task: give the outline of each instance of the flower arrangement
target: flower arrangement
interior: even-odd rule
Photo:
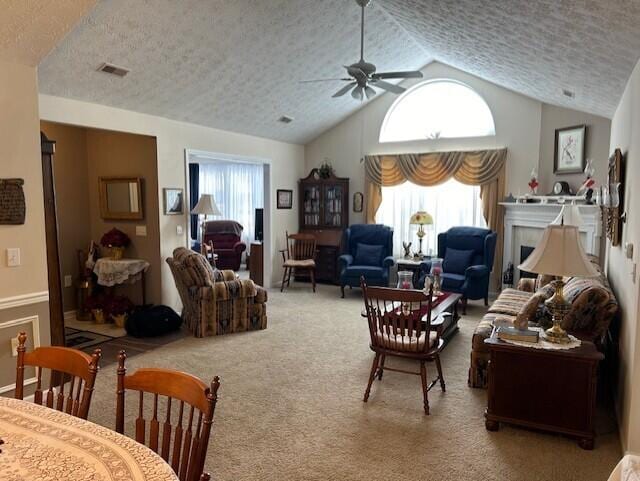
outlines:
[[[530,178],[528,185],[530,189],[530,192],[532,195],[536,195],[539,184],[538,179],[538,174],[537,169],[534,168],[531,173]]]
[[[102,246],[111,248],[115,247],[126,248],[130,243],[130,239],[127,234],[123,232],[116,228],[113,228],[102,236],[101,241]]]
[[[128,297],[124,296],[110,296],[105,301],[104,309],[108,315],[113,316],[111,317],[120,315],[127,314],[134,308],[133,304]]]
[[[126,247],[130,244],[130,239],[127,234],[115,228],[113,228],[102,236],[101,241],[101,245],[110,249],[111,249],[111,255],[114,260],[118,260],[122,258]]]
[[[327,161],[325,160],[320,166],[318,170],[319,176],[323,179],[325,179],[330,178],[333,173],[333,168],[331,164]]]

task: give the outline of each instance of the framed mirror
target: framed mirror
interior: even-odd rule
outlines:
[[[99,181],[101,218],[105,219],[116,220],[140,220],[144,218],[142,202],[142,179],[138,177],[100,177]]]

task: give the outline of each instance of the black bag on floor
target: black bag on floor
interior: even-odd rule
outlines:
[[[128,334],[135,337],[152,337],[161,336],[180,329],[182,322],[181,317],[170,307],[163,305],[147,306],[137,307],[131,314],[126,321],[125,328]]]

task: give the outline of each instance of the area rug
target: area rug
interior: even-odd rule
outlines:
[[[72,328],[65,327],[65,341],[66,347],[69,347],[82,350],[93,347],[113,339],[112,337],[88,331],[82,331]]]
[[[448,392],[442,393],[435,387],[430,393],[431,416],[423,413],[419,377],[390,372],[374,384],[368,404],[362,402],[373,355],[369,349],[367,322],[360,315],[362,304],[359,290],[347,291],[345,299],[340,299],[339,287],[321,285],[314,295],[307,284],[295,283],[285,292],[269,291],[268,312],[269,324],[266,330],[199,339],[188,336],[136,356],[126,362],[129,373],[142,366],[172,368],[189,372],[208,382],[216,375],[221,376],[220,396],[206,466],[216,481],[334,481],[548,481],[604,481],[622,455],[611,411],[600,413],[595,451],[583,451],[573,439],[504,425],[497,433],[485,430],[483,413],[486,407],[486,391],[466,386],[472,333],[485,308],[479,303],[469,303],[468,314],[460,323],[460,329],[442,353],[442,364]],[[99,373],[89,419],[108,427],[115,426],[115,365],[106,365]],[[125,418],[129,433],[133,431],[136,403],[132,402]],[[386,360],[391,366],[412,369],[416,366],[397,360]],[[435,375],[430,364],[429,377]]]

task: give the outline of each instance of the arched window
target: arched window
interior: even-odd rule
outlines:
[[[439,79],[425,82],[411,88],[396,100],[387,113],[382,125],[379,142],[395,142],[430,139],[491,136],[495,135],[495,125],[490,108],[481,96],[470,87],[458,81],[447,79]]]

